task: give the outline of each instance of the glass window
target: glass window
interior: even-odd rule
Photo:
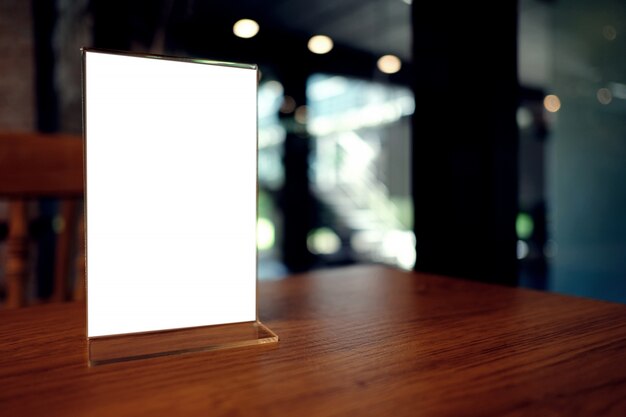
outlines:
[[[308,128],[313,140],[311,167],[312,191],[321,202],[325,212],[322,217],[324,221],[320,228],[312,231],[308,243],[309,250],[320,256],[332,256],[340,251],[358,261],[382,262],[408,269],[413,267],[415,260],[415,238],[412,229],[413,207],[410,186],[411,169],[410,158],[410,117],[415,107],[413,95],[410,88],[327,74],[315,74],[309,78],[307,88]]]

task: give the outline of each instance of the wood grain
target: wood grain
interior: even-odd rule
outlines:
[[[626,416],[626,306],[621,305],[399,271],[380,267],[354,267],[299,275],[280,281],[260,283],[260,319],[282,338],[277,345],[198,353],[113,364],[87,368],[84,307],[81,303],[41,306],[0,313],[0,411],[6,416],[161,416],[257,415],[276,416]]]

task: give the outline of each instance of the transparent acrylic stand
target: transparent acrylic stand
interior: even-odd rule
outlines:
[[[125,361],[196,352],[232,348],[278,342],[278,336],[259,321],[178,329],[88,338],[89,366]]]

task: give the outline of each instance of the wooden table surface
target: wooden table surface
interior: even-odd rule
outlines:
[[[260,284],[260,318],[282,338],[277,345],[206,352],[87,367],[84,308],[83,304],[56,304],[0,313],[0,416],[209,416],[213,415],[322,416],[626,416],[626,306],[538,292],[487,285],[372,266],[361,266],[310,273]]]

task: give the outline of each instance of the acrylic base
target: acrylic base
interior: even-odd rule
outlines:
[[[138,333],[89,338],[88,345],[89,365],[91,366],[109,363],[196,352],[272,343],[278,342],[278,336],[259,321],[240,323],[189,328],[152,332]]]

